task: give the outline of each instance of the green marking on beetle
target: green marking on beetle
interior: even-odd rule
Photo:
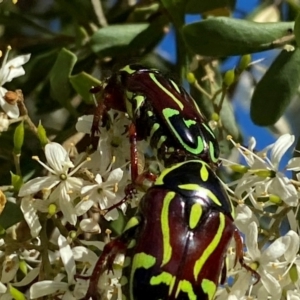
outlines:
[[[200,203],[194,203],[191,208],[189,219],[189,225],[190,229],[194,229],[196,227],[200,220],[202,215],[203,210],[202,209],[202,205],[201,207]]]
[[[127,249],[131,249],[135,247],[136,245],[136,240],[135,239],[131,239],[131,240],[128,245],[127,248]]]
[[[230,203],[231,211],[230,212],[233,219],[235,219],[235,209],[233,205],[233,202],[231,200],[229,201]],[[227,198],[231,199],[229,197]]]
[[[186,184],[178,185],[178,187],[184,190],[198,191],[209,197],[212,202],[213,202],[217,205],[221,207],[222,205],[221,203],[212,191],[201,186],[197,184],[195,184],[189,183],[191,184]]]
[[[167,137],[165,136],[161,136],[157,144],[157,149],[160,149],[162,145],[167,139]]]
[[[168,263],[171,258],[172,254],[172,248],[170,242],[170,236],[169,215],[169,207],[172,200],[176,195],[176,193],[174,192],[168,192],[164,198],[163,203],[163,205],[161,213],[161,227],[163,239],[163,257],[161,265],[161,267]]]
[[[151,111],[149,109],[147,112],[147,116],[150,117],[151,117],[155,114]]]
[[[151,140],[155,132],[160,128],[160,124],[159,123],[155,123],[152,127],[150,132],[150,136],[149,139]]]
[[[169,79],[169,81],[176,91],[180,94],[181,94],[180,88],[179,87],[173,80]]]
[[[152,276],[150,280],[150,285],[155,285],[166,284],[168,287],[169,285],[169,295],[171,295],[172,291],[173,290],[176,279],[176,277],[171,274],[166,272],[162,272],[162,273],[156,276]]]
[[[169,126],[172,130],[177,139],[183,147],[184,148],[189,152],[195,155],[198,155],[202,153],[204,149],[204,144],[202,139],[199,135],[197,138],[196,148],[191,147],[185,143],[174,127],[172,121],[171,123],[171,118],[176,115],[178,115],[181,113],[177,110],[169,108],[165,108],[162,112]],[[190,123],[194,121],[192,120],[183,120],[186,126],[188,127],[192,125],[194,125]]]
[[[212,253],[214,252],[220,242],[225,226],[225,218],[224,214],[220,213],[219,214],[220,223],[217,232],[214,237],[210,244],[207,247],[200,257],[196,262],[194,266],[194,272],[193,272],[196,283],[198,278],[203,266]]]
[[[125,92],[125,102],[126,110],[128,114],[130,119],[133,119],[133,117],[134,111],[133,113],[132,99],[134,96],[135,95],[131,92],[127,90]]]
[[[123,231],[124,232],[125,232],[130,229],[139,225],[140,224],[140,220],[135,216],[133,217],[131,217],[128,222],[127,222],[125,227]]]
[[[131,69],[130,65],[126,65],[124,68],[120,69],[120,71],[124,71],[128,73],[128,74],[132,74],[136,72],[136,70],[132,69]]]
[[[202,163],[201,164],[200,173],[200,177],[202,181],[206,182],[208,180],[209,176],[209,172],[206,164]]]
[[[141,95],[135,95],[132,100],[133,100],[132,107],[133,105],[134,111],[134,116],[135,116],[139,115],[139,111],[140,107],[144,104],[145,100],[145,96]]]
[[[171,167],[163,170],[160,175],[156,180],[154,185],[163,185],[164,183],[164,178],[170,173],[174,170],[182,166],[183,164],[184,163],[180,163],[175,165],[174,165]]]
[[[177,280],[176,276],[173,276],[169,287],[169,291],[168,294],[171,295],[175,285],[176,280]]]
[[[210,140],[209,145],[209,154],[210,158],[212,161],[212,162],[216,163],[218,160],[217,156],[216,158],[215,155],[215,149],[214,145]]]
[[[198,163],[196,164],[202,163],[200,164],[206,166],[208,165],[204,162],[199,162],[199,160],[189,160],[184,162],[178,163],[168,168],[163,170],[161,173],[161,174],[156,180],[154,185],[163,185],[164,183],[164,178],[170,173],[171,173],[178,168],[180,168],[185,164],[194,163]]]
[[[181,111],[183,110],[184,106],[181,101],[174,96],[174,94],[173,94],[162,85],[156,78],[155,74],[151,73],[149,73],[149,77],[153,80],[155,84],[169,96],[178,106]]]
[[[146,254],[147,253],[141,252],[140,253],[136,253],[133,258],[133,261],[130,275],[129,286],[130,299],[134,299],[133,294],[133,281],[134,275],[137,269],[141,268],[146,269],[148,269],[154,266],[156,262],[156,258],[154,256]]]
[[[208,300],[212,300],[215,294],[217,288],[216,284],[212,281],[207,279],[203,279],[201,283],[201,286],[205,294],[206,293],[208,296]]]
[[[197,124],[195,120],[189,120],[191,119],[187,120],[184,121],[187,126],[187,127],[191,127],[192,125],[196,125]]]
[[[186,280],[180,280],[179,282],[175,296],[176,299],[181,291],[187,294],[189,300],[195,300],[197,299],[197,295],[194,292],[193,288],[192,283]]]

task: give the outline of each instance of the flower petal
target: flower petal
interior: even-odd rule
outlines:
[[[30,288],[30,299],[36,299],[43,296],[50,295],[54,293],[57,293],[57,291],[66,291],[68,288],[68,284],[63,282],[58,282],[49,280],[45,280],[43,281],[37,282],[33,284]]]
[[[278,168],[279,163],[282,157],[287,150],[293,144],[295,139],[294,135],[287,134],[283,134],[285,135],[280,136],[276,142],[275,143],[271,150],[270,157],[272,163],[274,164],[275,168]]]
[[[33,205],[32,201],[35,201],[28,197],[24,197],[21,202],[21,209],[24,215],[24,217],[30,229],[31,234],[33,238],[37,237],[42,227],[39,221],[39,218],[35,208]]]
[[[59,183],[59,180],[54,176],[50,176],[46,177],[38,177],[31,180],[25,183],[21,188],[19,192],[19,197],[21,197],[34,194],[39,191],[45,189],[50,189],[54,186]]]
[[[257,225],[255,222],[251,222],[249,226],[247,232],[245,232],[245,242],[247,249],[247,253],[254,261],[259,259],[260,257],[260,251],[258,248],[257,240],[258,234],[258,230]]]
[[[75,262],[71,248],[66,239],[64,236],[60,235],[58,238],[58,243],[60,255],[62,261],[65,267],[65,271],[67,272],[68,276],[68,282],[71,283],[75,281],[74,277],[76,273],[76,269]]]
[[[58,175],[65,172],[64,166],[73,167],[74,167],[73,163],[70,160],[67,152],[60,144],[53,142],[49,143],[45,146],[45,154],[47,161],[49,165]]]

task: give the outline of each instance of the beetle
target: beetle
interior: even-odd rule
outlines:
[[[232,203],[221,181],[206,162],[198,160],[190,160],[173,165],[165,169],[157,179],[154,185],[150,187],[140,202],[136,215],[130,219],[121,235],[106,245],[95,267],[90,280],[90,285],[85,299],[101,299],[97,294],[97,285],[100,277],[104,272],[112,270],[113,262],[118,253],[126,253],[128,266],[124,268],[122,283],[127,282],[122,289],[125,299],[134,300],[156,300],[160,299],[173,300],[177,299],[200,300],[212,300],[219,284],[224,284],[226,277],[226,255],[231,239],[235,238],[236,248],[236,260],[259,280],[259,275],[243,262],[243,244],[239,232],[234,223],[234,216]]]
[[[186,92],[184,88],[178,85],[170,78],[163,75],[158,69],[150,69],[137,64],[128,65],[116,72],[106,80],[100,94],[100,100],[94,115],[94,120],[92,128],[92,138],[98,130],[100,120],[107,110],[114,109],[127,113],[132,123],[129,129],[129,136],[131,144],[131,170],[132,182],[135,182],[139,174],[137,169],[136,140],[147,140],[154,151],[158,159],[167,167],[177,162],[193,159],[200,159],[205,161],[213,166],[217,166],[220,150],[215,136],[206,119],[202,114],[194,99]],[[97,88],[94,92],[100,91]]]

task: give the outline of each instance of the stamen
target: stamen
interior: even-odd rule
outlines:
[[[115,183],[114,185],[113,192],[116,193],[117,193],[118,189],[118,183]]]
[[[71,176],[75,173],[86,163],[92,160],[91,159],[90,157],[86,157],[86,159],[82,162],[76,166],[74,168],[68,175]]]
[[[6,49],[5,55],[2,62],[2,67],[4,67],[7,62],[8,56],[9,53],[12,48],[10,47],[12,46],[7,46],[7,51]]]
[[[50,173],[55,175],[57,173],[48,166],[40,160],[38,156],[32,156],[32,159],[35,160],[42,165],[45,169],[49,171]]]

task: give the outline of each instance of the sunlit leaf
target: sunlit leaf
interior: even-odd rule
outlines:
[[[92,94],[90,92],[91,87],[101,85],[101,81],[84,72],[80,73],[72,76],[70,76],[70,82],[78,94],[83,98],[86,103],[90,104],[94,103],[93,102]]]
[[[293,22],[263,23],[258,23],[250,21],[223,17],[214,18],[213,17],[206,20],[186,25],[183,29],[183,34],[188,47],[193,51],[198,54],[210,56],[222,56],[239,55],[262,51],[274,48],[277,45],[273,44],[279,39],[288,36],[293,28]]]
[[[229,10],[231,10],[235,7],[236,0],[217,0],[205,1],[193,0],[190,0],[186,1],[186,7],[185,9],[186,13],[193,14],[202,13],[211,11],[215,10],[219,8],[225,8]]]
[[[275,60],[257,85],[251,100],[251,117],[254,123],[261,126],[268,126],[274,124],[282,115],[295,94],[296,94],[299,86],[300,78],[300,49],[296,47],[297,50],[289,52],[284,49]]]
[[[50,81],[51,91],[53,98],[60,102],[62,106],[67,108],[70,111],[74,111],[70,104],[70,99],[69,99],[71,92],[71,86],[69,82],[69,77],[77,60],[76,55],[67,49],[63,48],[60,52],[53,67],[50,72]]]

